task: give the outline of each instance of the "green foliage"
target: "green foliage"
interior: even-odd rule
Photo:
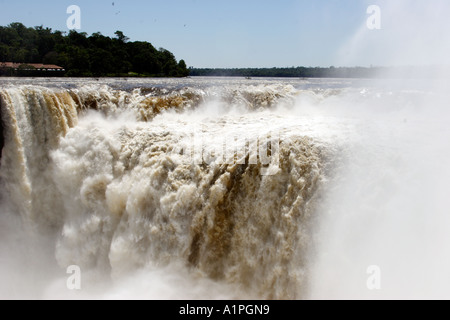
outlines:
[[[180,60],[180,62],[178,64],[178,71],[181,76],[185,77],[189,76],[190,72],[184,60]]]
[[[184,61],[177,62],[174,55],[166,49],[156,50],[149,42],[133,42],[120,31],[115,32],[116,37],[112,38],[105,36],[100,33],[95,33],[89,36],[85,33],[81,33],[71,30],[68,34],[40,26],[33,28],[28,28],[20,23],[13,23],[8,26],[0,28],[0,62],[35,63],[55,64],[64,67],[67,71],[66,76],[118,76],[126,74],[130,76],[137,76],[184,77],[190,74]]]
[[[59,61],[59,55],[57,52],[53,51],[49,51],[43,58],[43,63],[45,64],[54,65],[58,65]]]
[[[115,34],[116,35],[118,40],[123,43],[125,43],[129,41],[130,39],[124,35],[125,34],[121,31],[116,31]]]
[[[368,78],[373,77],[376,68],[370,68],[357,67],[349,68],[338,68],[332,67],[328,68],[312,67],[294,67],[290,68],[253,68],[231,69],[190,69],[190,76],[218,76],[241,77],[285,77],[308,78]]]

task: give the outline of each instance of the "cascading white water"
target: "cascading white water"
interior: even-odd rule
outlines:
[[[420,285],[404,284],[420,268],[439,275],[446,266],[445,239],[447,171],[443,160],[448,153],[444,112],[446,94],[409,83],[410,87],[344,80],[263,80],[251,83],[238,80],[189,80],[152,80],[145,84],[111,81],[110,86],[85,83],[66,88],[63,83],[49,86],[11,84],[0,90],[5,143],[2,158],[2,239],[0,249],[2,284],[1,297],[80,298],[255,298],[400,297],[410,291],[420,295]],[[66,289],[66,268],[71,265],[80,266],[83,277],[83,289],[77,293]],[[383,291],[368,291],[366,268],[378,264],[383,271]],[[267,150],[274,161],[268,166],[262,163],[258,147],[268,137],[279,137],[279,146],[272,145]],[[428,290],[423,294],[442,296],[442,288],[425,276],[420,283]],[[201,135],[201,154],[197,154],[195,135]],[[430,264],[418,263],[424,255]],[[439,252],[442,263],[431,252]]]
[[[143,95],[137,90],[130,93],[112,90],[106,87],[75,90],[48,89],[37,87],[8,88],[2,91],[2,109],[6,141],[2,166],[3,179],[12,204],[22,215],[28,226],[51,234],[55,239],[55,257],[60,267],[76,265],[86,272],[97,272],[117,280],[144,268],[159,268],[180,264],[205,278],[237,286],[243,292],[236,295],[244,298],[247,294],[269,298],[294,298],[303,294],[302,287],[305,282],[305,254],[309,235],[308,226],[316,191],[319,187],[322,175],[322,152],[312,139],[288,129],[280,135],[279,147],[268,149],[277,160],[274,174],[266,174],[270,167],[258,160],[258,148],[245,150],[245,146],[276,133],[272,120],[283,121],[268,113],[240,115],[245,110],[267,107],[288,97],[278,88],[260,86],[238,91],[231,89],[218,104],[240,108],[230,114],[201,119],[201,111],[188,112],[200,101],[199,94],[184,91],[163,96]],[[236,143],[242,151],[240,162],[220,160],[217,136],[224,136],[233,133],[226,143]],[[190,133],[200,127],[205,150],[203,161],[195,162],[190,151]],[[170,111],[182,112],[178,117]],[[235,148],[230,148],[233,159]]]

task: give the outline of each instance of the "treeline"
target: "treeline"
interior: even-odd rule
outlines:
[[[415,67],[407,67],[339,67],[331,67],[327,68],[315,67],[269,68],[250,68],[232,69],[190,68],[190,76],[243,77],[273,77],[318,78],[441,78],[450,76],[450,67],[437,66]]]
[[[211,76],[248,77],[286,77],[309,78],[322,78],[326,77],[335,78],[360,78],[373,77],[376,68],[353,67],[355,68],[337,68],[333,67],[327,68],[314,67],[316,68],[304,67],[294,67],[290,68],[252,68],[230,69],[212,69],[206,68],[202,69],[190,68],[190,76]]]
[[[132,43],[120,30],[115,33],[116,37],[111,38],[100,33],[95,33],[90,36],[85,33],[80,33],[73,30],[67,33],[40,26],[33,28],[28,28],[21,23],[13,23],[5,27],[0,27],[0,62],[33,63],[53,64],[63,67],[67,70],[66,76],[93,76],[97,77],[104,76],[143,76],[172,77],[184,77],[190,75],[184,60],[177,61],[174,55],[169,51],[163,48],[155,49],[151,43],[137,41]]]

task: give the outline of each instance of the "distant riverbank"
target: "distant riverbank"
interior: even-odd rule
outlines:
[[[236,77],[261,77],[302,78],[393,78],[427,78],[444,77],[450,74],[450,68],[437,66],[427,67],[332,67],[327,68],[321,67],[303,67],[281,68],[190,68],[190,76]]]

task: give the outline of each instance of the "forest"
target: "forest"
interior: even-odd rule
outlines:
[[[32,28],[19,23],[13,23],[4,27],[0,25],[0,62],[29,63],[40,63],[60,66],[66,69],[66,76],[73,77],[136,76],[165,77],[185,77],[189,75],[189,71],[184,60],[177,61],[173,53],[163,48],[157,49],[150,43],[138,41],[133,42],[120,31],[116,31],[114,39],[98,32],[90,35],[72,30],[67,33],[40,26]]]
[[[425,66],[421,67],[415,66],[391,67],[332,67],[300,67],[278,68],[237,68],[231,69],[209,68],[190,68],[190,76],[235,77],[262,77],[285,78],[398,78],[402,79],[407,78],[432,78],[447,77],[450,73],[450,67],[436,66]]]
[[[292,67],[288,68],[256,68],[222,69],[213,69],[209,68],[197,69],[191,68],[190,73],[191,76],[214,76],[245,77],[287,77],[310,78],[322,78],[326,77],[339,78],[364,78],[373,76],[375,69],[373,68],[356,67],[350,68],[338,68],[332,67],[328,68],[318,67]]]

